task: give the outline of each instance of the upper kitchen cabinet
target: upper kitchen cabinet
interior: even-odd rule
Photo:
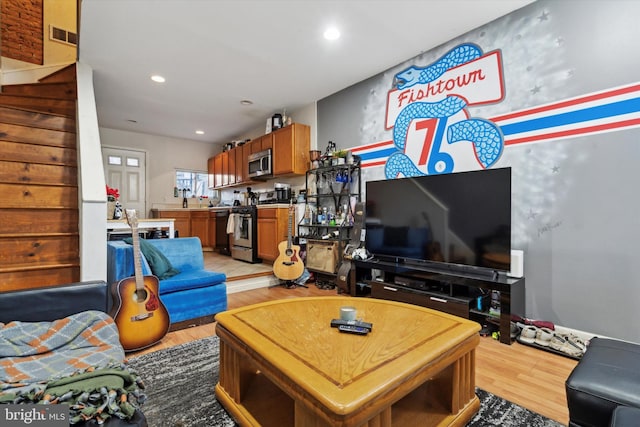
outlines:
[[[256,138],[249,143],[251,147],[251,154],[257,153],[268,149],[272,149],[273,145],[273,132]]]
[[[270,133],[258,137],[244,144],[218,154],[208,160],[208,172],[210,176],[209,186],[213,188],[221,188],[250,183],[248,168],[248,155],[272,149],[272,171],[273,177],[289,175],[304,175],[309,167],[310,133],[310,126],[295,123]]]
[[[222,166],[222,186],[226,186],[230,184],[229,175],[229,151],[226,151],[220,154]],[[235,175],[235,170],[234,172],[234,177]]]
[[[212,157],[208,159],[207,170],[208,168],[208,187],[211,188],[215,187],[215,157]]]
[[[272,153],[273,159],[273,165],[272,167],[274,176],[289,175],[304,175],[309,168],[310,132],[310,127],[302,124],[295,123],[277,130],[272,133],[273,137],[273,149]]]
[[[223,158],[221,154],[214,156],[214,187],[221,187],[223,184]]]
[[[246,156],[244,156],[243,146],[239,146],[231,151],[235,152],[235,162],[236,184],[239,184],[245,181],[245,176],[246,176],[244,171],[247,163]]]
[[[231,150],[227,151],[228,157],[228,184],[231,185],[238,183],[237,176],[237,168],[236,155],[238,151],[242,152],[238,148],[234,148]]]

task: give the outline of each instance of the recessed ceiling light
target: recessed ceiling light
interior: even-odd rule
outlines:
[[[151,75],[151,80],[158,83],[164,83],[166,81],[165,78],[159,75],[153,75],[152,77]]]
[[[196,130],[195,133],[199,135],[203,135],[205,132],[202,130]]]
[[[340,37],[340,33],[338,29],[334,27],[329,27],[331,28],[326,29],[324,33],[324,38],[331,41],[336,40]]]
[[[244,99],[246,100],[242,100],[241,99],[240,104],[244,106],[252,105],[254,101],[248,100]]]

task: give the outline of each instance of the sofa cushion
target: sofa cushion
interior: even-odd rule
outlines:
[[[180,274],[164,280],[160,281],[159,289],[160,295],[183,290],[192,289],[220,284],[225,282],[227,276],[223,273],[204,270],[191,270],[181,272]]]
[[[139,240],[140,249],[150,266],[152,273],[160,280],[166,279],[174,276],[180,273],[179,269],[174,268],[168,258],[158,249],[153,245],[142,239]],[[133,244],[132,238],[127,238],[123,240],[129,244]]]
[[[204,259],[201,242],[198,237],[183,237],[172,239],[148,239],[147,242],[154,246],[168,258],[173,266],[175,268],[182,272],[193,270],[204,269]]]

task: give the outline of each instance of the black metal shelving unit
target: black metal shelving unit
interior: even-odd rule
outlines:
[[[331,251],[335,252],[335,259],[330,262],[324,263],[321,268],[314,261],[314,252],[307,251],[307,268],[317,273],[335,275],[342,259],[342,253],[347,243],[351,238],[352,220],[354,216],[352,200],[356,203],[361,201],[361,169],[359,163],[355,164],[339,164],[310,169],[306,172],[305,181],[306,196],[305,194],[306,212],[298,223],[298,236],[300,244],[323,245],[330,247]],[[327,214],[332,213],[336,216],[333,223],[330,218],[322,219],[323,208],[326,208]],[[337,214],[344,211],[344,217]]]

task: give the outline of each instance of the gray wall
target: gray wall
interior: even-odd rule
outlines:
[[[512,167],[513,180],[512,201],[512,248],[525,250],[526,317],[547,320],[566,327],[640,343],[640,277],[635,270],[640,263],[638,244],[640,240],[639,197],[637,163],[640,158],[640,128],[626,129],[565,139],[549,139],[540,142],[505,146],[502,156],[492,167]],[[318,106],[318,147],[323,150],[329,140],[336,142],[339,149],[393,139],[391,132],[384,129],[386,96],[393,82],[393,75],[411,65],[427,66],[461,43],[476,43],[485,53],[498,49],[502,52],[505,94],[504,101],[492,105],[467,108],[472,117],[489,118],[519,110],[639,82],[640,57],[637,53],[640,28],[634,17],[640,16],[640,2],[632,1],[539,1],[405,62],[394,68],[319,101]],[[364,180],[384,178],[383,167],[370,167],[363,171]]]

